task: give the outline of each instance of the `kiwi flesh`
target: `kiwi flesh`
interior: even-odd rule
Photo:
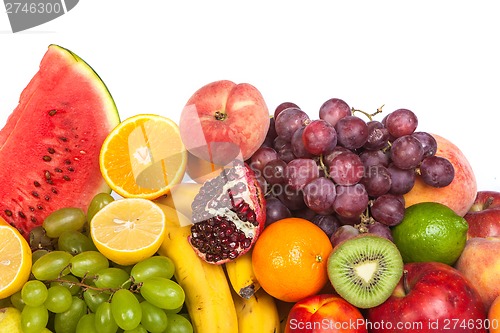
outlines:
[[[329,278],[336,292],[347,301],[356,307],[365,309],[379,305],[389,298],[403,274],[404,265],[400,252],[394,243],[387,239],[373,234],[364,234],[348,239],[335,246],[328,259],[327,270]]]

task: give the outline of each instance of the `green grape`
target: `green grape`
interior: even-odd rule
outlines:
[[[21,290],[21,295],[23,300],[25,304],[32,307],[36,307],[42,305],[45,301],[47,297],[48,293],[47,287],[43,282],[36,280],[31,280],[26,282],[23,286]]]
[[[33,264],[32,268],[32,272],[35,278],[42,281],[49,280],[57,279],[59,277],[70,273],[69,264],[73,257],[70,253],[63,251],[56,251],[52,251],[46,254],[41,257]]]
[[[163,310],[167,313],[178,313],[183,309],[184,305],[184,304],[178,307],[179,308],[171,309],[165,309]]]
[[[95,313],[88,313],[81,317],[77,324],[75,333],[96,333],[98,332],[95,325]]]
[[[168,320],[167,315],[164,310],[146,301],[140,303],[142,311],[142,316],[141,323],[144,328],[148,331],[152,333],[162,333],[166,328],[168,324]]]
[[[87,210],[87,219],[90,223],[96,213],[100,210],[105,206],[111,202],[115,200],[114,199],[109,193],[97,193],[99,194],[95,195],[91,201]]]
[[[13,306],[19,310],[20,311],[22,311],[25,306],[25,304],[22,298],[21,291],[20,289],[19,291],[10,296],[10,300]]]
[[[161,333],[193,333],[193,327],[190,321],[185,317],[179,314],[171,313],[167,313],[168,321],[168,325],[166,329]]]
[[[94,274],[102,269],[109,267],[109,261],[104,255],[97,251],[85,251],[74,256],[71,261],[71,273],[78,277],[82,277],[90,274]]]
[[[130,275],[126,271],[120,268],[114,267],[109,267],[96,272],[96,278],[93,283],[99,288],[123,288],[127,289],[131,286]],[[130,283],[124,283],[128,281]]]
[[[36,306],[32,306],[26,305],[23,309],[21,313],[21,326],[24,333],[38,333],[47,326],[49,315],[47,308],[43,305]]]
[[[83,292],[83,296],[86,303],[88,307],[92,312],[96,312],[96,311],[98,307],[101,303],[109,301],[111,294],[107,292],[89,288]]]
[[[120,289],[114,293],[111,302],[111,309],[113,317],[119,327],[125,330],[129,330],[135,328],[140,324],[142,317],[142,310],[139,302],[132,292],[126,289]]]
[[[140,288],[140,292],[144,299],[160,308],[171,310],[176,309],[184,303],[185,299],[185,293],[181,286],[172,280],[160,277],[152,277],[143,282]]]
[[[64,251],[68,252],[74,255],[81,253],[85,251],[98,251],[90,237],[86,236],[79,231],[70,230],[72,231],[66,231],[62,233],[58,239],[58,249]]]
[[[72,302],[71,306],[67,311],[60,313],[56,313],[54,317],[54,328],[56,333],[74,333],[79,320],[83,316],[87,313],[87,307],[85,301],[76,296],[72,296]]]
[[[59,313],[67,311],[71,306],[72,300],[72,295],[69,289],[61,285],[53,285],[48,288],[48,295],[46,300],[44,304],[50,312],[55,313]]]
[[[126,330],[122,332],[124,333],[148,333],[148,332],[140,323],[136,328],[130,330]]]
[[[61,280],[62,281],[54,281],[50,283],[50,286],[60,285],[68,289],[73,297],[75,295],[80,291],[80,286],[79,284],[80,282],[76,276],[69,274],[64,276]]]
[[[33,250],[32,257],[32,264],[36,262],[39,258],[48,253],[49,251],[45,249],[38,249],[34,251]]]
[[[73,207],[66,207],[57,210],[48,215],[43,221],[42,225],[46,232],[46,235],[51,238],[58,238],[64,231],[77,230],[81,230],[84,225],[86,221],[86,216],[82,209]]]
[[[111,303],[107,302],[102,302],[98,307],[95,313],[95,326],[98,333],[114,333],[118,330],[118,326],[115,321],[112,314],[111,309]]]
[[[135,264],[132,268],[130,275],[134,278],[134,283],[143,282],[147,279],[151,277],[161,277],[171,279],[174,273],[175,269],[174,262],[169,258],[164,256],[156,255],[158,256],[153,256]]]

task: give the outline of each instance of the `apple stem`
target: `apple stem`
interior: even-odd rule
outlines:
[[[484,205],[483,210],[486,209],[493,203],[494,199],[494,198],[490,196],[491,197],[488,197]]]
[[[408,283],[408,272],[409,271],[405,270],[403,272],[403,288],[406,296],[410,291]]]

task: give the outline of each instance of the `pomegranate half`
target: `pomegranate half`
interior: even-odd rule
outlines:
[[[188,238],[191,245],[198,255],[208,263],[221,264],[234,259],[248,251],[256,241],[264,226],[266,218],[265,209],[265,199],[259,184],[252,169],[245,163],[239,163],[231,168],[223,170],[218,176],[205,182],[196,196],[192,204],[192,221],[191,234]]]

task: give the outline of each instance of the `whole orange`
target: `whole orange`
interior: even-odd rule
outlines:
[[[487,324],[490,326],[486,326],[489,328],[489,333],[500,333],[500,296],[497,296],[491,305],[488,311],[488,320]]]
[[[306,297],[317,293],[324,287],[328,280],[327,271],[327,259],[332,250],[331,242],[323,230],[308,220],[293,217],[279,220],[266,227],[257,240],[253,248],[252,261],[254,273],[262,288],[268,293],[278,299],[287,302],[295,302]]]

